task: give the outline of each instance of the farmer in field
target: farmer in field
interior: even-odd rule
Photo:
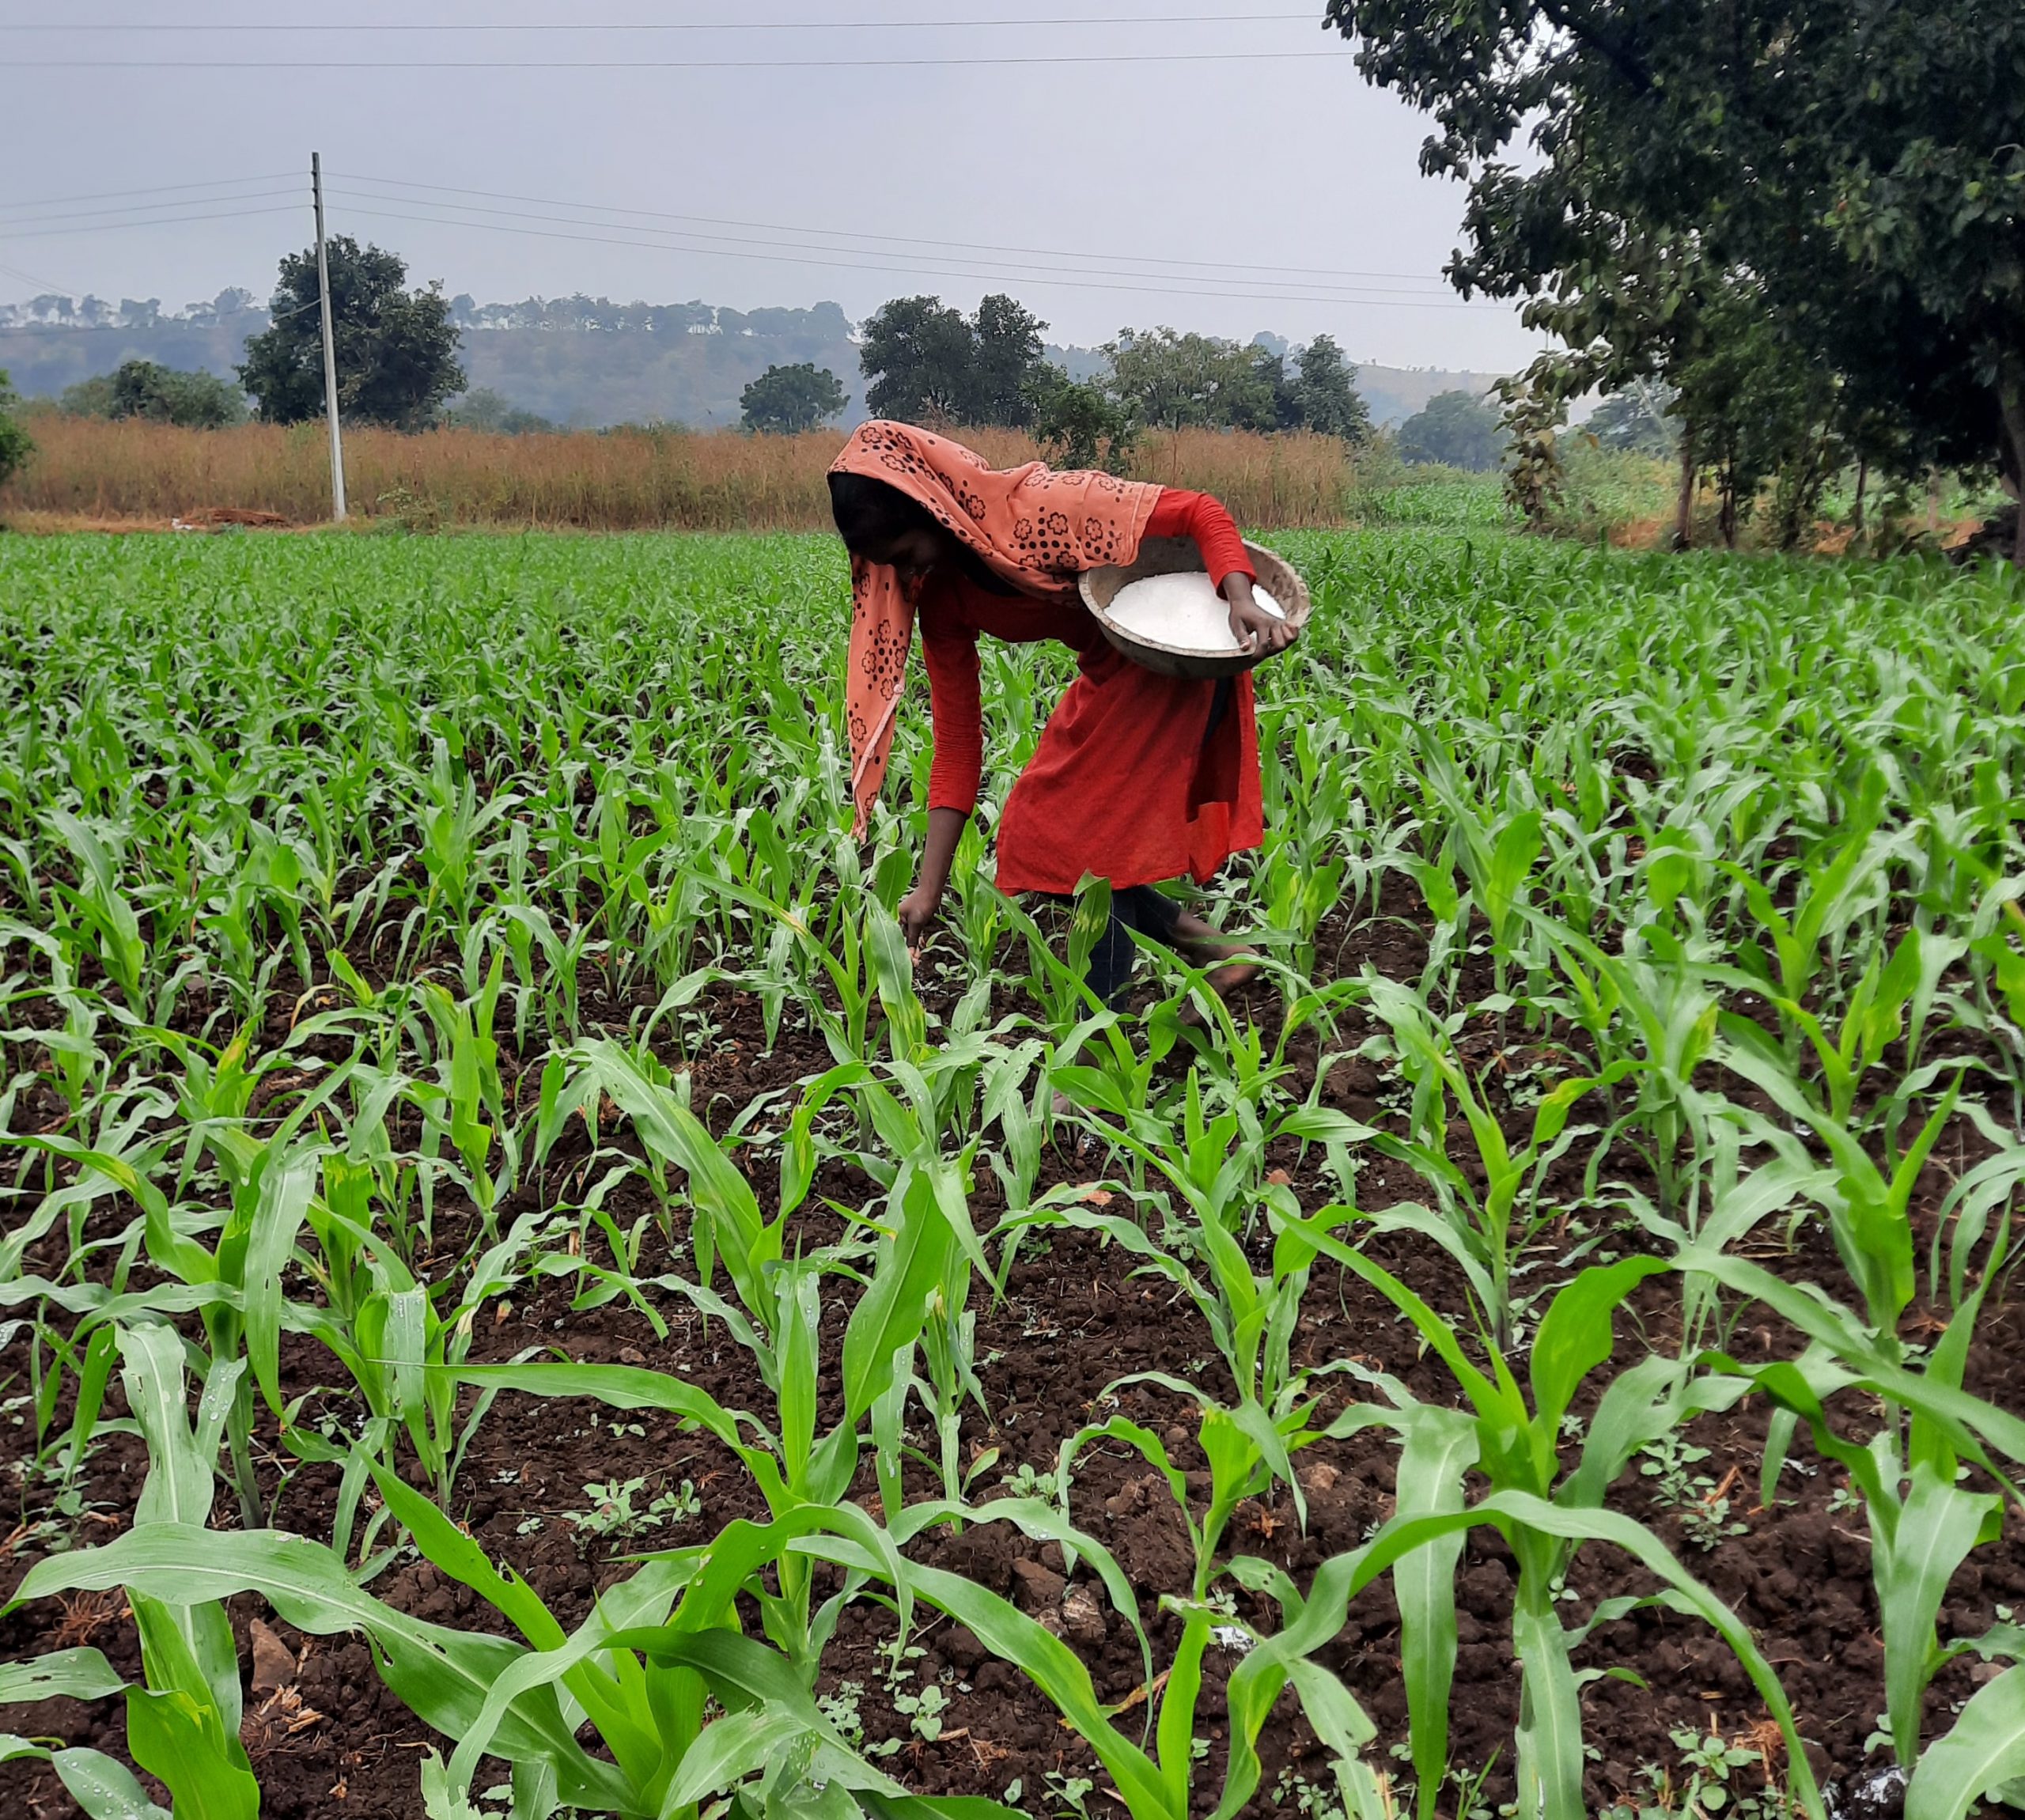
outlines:
[[[846,692],[856,832],[861,836],[885,770],[910,644],[918,624],[929,684],[934,741],[926,847],[916,884],[898,907],[903,932],[916,944],[938,910],[962,829],[975,804],[983,762],[978,639],[985,634],[1017,644],[1058,639],[1077,653],[1079,672],[1047,723],[1036,751],[1005,802],[997,834],[998,888],[1067,897],[1089,876],[1112,886],[1111,923],[1091,955],[1088,984],[1101,1002],[1115,1002],[1130,973],[1134,929],[1201,963],[1224,960],[1209,982],[1223,992],[1250,974],[1246,949],[1151,887],[1186,873],[1206,884],[1233,853],[1255,847],[1263,836],[1251,676],[1213,681],[1167,678],[1131,662],[1109,645],[1078,594],[1077,576],[1100,565],[1131,563],[1144,537],[1193,537],[1228,607],[1240,648],[1278,651],[1296,634],[1253,599],[1254,576],[1231,516],[1213,498],[1092,472],[1056,472],[1036,462],[1001,472],[956,442],[896,422],[871,421],[856,430],[828,475],[835,524],[851,555],[854,604]]]

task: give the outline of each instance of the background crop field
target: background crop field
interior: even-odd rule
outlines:
[[[361,427],[347,429],[345,444],[350,506],[360,517],[412,524],[629,530],[827,529],[831,524],[825,474],[842,441],[834,429],[789,437],[695,432],[672,428],[515,437],[452,429],[415,435]],[[299,524],[323,522],[331,510],[327,443],[315,425],[200,430],[134,419],[114,422],[44,414],[35,420],[37,454],[0,495],[0,511],[95,520],[165,521],[213,508],[270,513]],[[1268,527],[1341,524],[1356,474],[1342,442],[1316,435],[1187,431],[1147,434],[1133,458],[1135,477],[1214,492],[1243,524]],[[994,465],[1010,466],[1040,456],[1040,447],[1021,432],[978,428],[963,433]]]
[[[890,912],[911,878],[930,747],[918,672],[871,841],[849,840],[838,725],[846,569],[833,541],[807,536],[44,538],[0,545],[0,1552],[5,1811],[301,1815],[683,1814],[722,1791],[774,1811],[930,1820],[978,1795],[1041,1816],[1351,1816],[1819,1812],[1819,1784],[1898,1760],[1917,1820],[1950,1820],[2021,1774],[2020,1316],[2011,1272],[2025,1160],[2025,592],[2005,570],[1641,557],[1484,529],[1275,534],[1315,592],[1312,636],[1259,674],[1267,840],[1202,895],[1266,960],[1228,1013],[1172,956],[1150,952],[1122,1018],[1089,1005],[1063,962],[1102,906],[1035,924],[990,886],[992,820],[1069,670],[1065,653],[987,649],[988,782],[938,933],[911,963]]]

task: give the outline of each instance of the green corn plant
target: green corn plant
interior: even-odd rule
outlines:
[[[31,1758],[49,1763],[65,1789],[89,1820],[172,1820],[168,1813],[149,1798],[131,1770],[116,1759],[90,1747],[52,1746],[49,1742],[0,1732],[0,1762]],[[27,1704],[59,1697],[87,1702],[127,1692],[128,1686],[97,1648],[82,1647],[53,1651],[26,1662],[0,1664],[0,1705]]]
[[[358,1173],[325,1159],[324,1181],[339,1189],[339,1203],[312,1199],[304,1213],[323,1258],[301,1250],[298,1262],[341,1291],[330,1306],[290,1304],[281,1315],[286,1327],[317,1339],[343,1366],[367,1406],[363,1451],[342,1450],[293,1422],[293,1408],[273,1405],[283,1422],[284,1441],[298,1457],[343,1465],[333,1524],[334,1547],[345,1555],[362,1489],[365,1455],[388,1455],[396,1432],[404,1432],[438,1501],[449,1504],[465,1451],[494,1399],[483,1391],[469,1413],[459,1416],[454,1373],[467,1357],[479,1310],[521,1281],[543,1217],[530,1212],[475,1260],[464,1277],[434,1285],[416,1278],[388,1241],[373,1230]]]
[[[997,948],[1007,926],[1005,914],[1005,899],[997,891],[984,868],[985,842],[975,817],[967,823],[952,861],[950,882],[955,891],[963,954],[975,979],[988,980],[994,977]]]
[[[416,814],[422,836],[418,855],[429,880],[429,890],[420,910],[422,927],[428,927],[439,906],[449,913],[452,932],[460,938],[468,924],[472,902],[487,872],[490,849],[481,845],[482,838],[494,823],[511,815],[520,799],[513,792],[494,793],[481,806],[477,799],[476,781],[467,768],[455,773],[447,740],[433,740],[432,762],[426,775],[416,780],[422,793]]]
[[[1262,868],[1263,896],[1266,921],[1284,944],[1286,959],[1296,971],[1307,974],[1314,965],[1315,935],[1323,922],[1342,899],[1350,871],[1350,861],[1342,853],[1321,857],[1304,842],[1289,840],[1274,841],[1270,834]]]
[[[826,1433],[817,1435],[819,1292],[831,1261],[766,1255],[778,1237],[762,1223],[749,1186],[706,1137],[691,1152],[691,1180],[701,1209],[705,1194],[716,1198],[725,1242],[719,1246],[738,1300],[729,1301],[705,1285],[670,1277],[659,1281],[718,1321],[752,1358],[776,1403],[777,1421],[770,1429],[749,1413],[728,1410],[683,1380],[642,1368],[531,1362],[510,1366],[455,1368],[441,1374],[448,1382],[549,1396],[594,1396],[619,1409],[653,1408],[699,1424],[740,1456],[777,1518],[808,1505],[830,1508],[842,1499],[854,1477],[869,1417],[903,1370],[954,1269],[950,1254],[962,1243],[945,1208],[948,1186],[920,1168],[904,1168],[885,1209],[890,1224],[878,1237],[869,1281],[847,1320],[842,1348],[842,1415]],[[797,1663],[812,1661],[827,1636],[812,1613],[808,1563],[794,1557],[782,1565],[780,1595],[767,1606],[769,1633]]]
[[[130,1599],[259,1594],[291,1625],[313,1635],[365,1633],[385,1682],[424,1723],[462,1742],[450,1765],[424,1769],[430,1813],[447,1820],[460,1814],[479,1755],[487,1748],[513,1762],[515,1820],[543,1820],[564,1806],[645,1820],[694,1820],[711,1798],[758,1780],[778,1800],[831,1783],[891,1820],[928,1820],[945,1811],[932,1801],[909,1796],[854,1754],[816,1712],[806,1682],[772,1650],[738,1635],[730,1603],[779,1553],[785,1537],[838,1519],[817,1510],[766,1529],[737,1523],[709,1548],[648,1565],[601,1599],[584,1625],[569,1634],[520,1580],[499,1571],[432,1505],[387,1474],[380,1482],[428,1557],[498,1608],[525,1641],[449,1629],[412,1618],[366,1593],[327,1547],[275,1531],[231,1535],[168,1522],[139,1526],[109,1546],[40,1562],[19,1590],[22,1601],[70,1590],[126,1588]],[[576,1736],[588,1721],[611,1754],[594,1756]],[[714,1700],[732,1716],[706,1727],[706,1700]]]
[[[1777,907],[1768,883],[1745,873],[1732,861],[1724,865],[1742,887],[1754,919],[1772,945],[1770,958],[1753,942],[1739,948],[1739,964],[1762,980],[1777,1003],[1798,1007],[1810,1000],[1825,963],[1832,965],[1848,928],[1884,883],[1883,862],[1891,842],[1876,833],[1883,811],[1881,774],[1873,773],[1865,781],[1864,794],[1836,834],[1834,843],[1819,864],[1802,866],[1802,890],[1790,918]],[[1803,1031],[1790,1022],[1785,1029],[1788,1055],[1797,1061]]]
[[[593,924],[564,923],[567,933],[559,932],[547,910],[536,903],[507,902],[498,910],[498,926],[524,993],[538,993],[546,1030],[552,1043],[566,1044],[581,1028],[581,985],[582,970],[600,950]],[[516,1041],[524,1041],[525,1032],[521,1018],[517,1015]]]
[[[1760,1495],[1768,1501],[1798,1422],[1806,1421],[1819,1451],[1844,1466],[1866,1505],[1886,1659],[1887,1726],[1898,1761],[1910,1771],[1906,1810],[1958,1820],[1985,1791],[2018,1774],[2025,1758],[2007,1716],[2024,1676],[2014,1667],[1989,1685],[2006,1689],[1994,1701],[1970,1701],[1944,1738],[1922,1750],[1926,1693],[1937,1670],[1965,1649],[2016,1661],[2025,1655],[2025,1639],[2002,1625],[1985,1637],[1941,1646],[1935,1623],[1951,1576],[1977,1546],[1997,1539],[2001,1500],[1960,1484],[1964,1462],[1987,1471],[2015,1501],[2018,1495],[1997,1463],[2025,1464],[2025,1422],[1962,1389],[1964,1366],[1989,1278],[1960,1302],[1921,1371],[1909,1370],[1898,1339],[1821,1294],[1789,1285],[1749,1260],[1700,1247],[1682,1253],[1681,1267],[1707,1274],[1779,1314],[1810,1342],[1798,1360],[1754,1368],[1715,1354],[1712,1361],[1766,1394],[1776,1406]],[[1889,1421],[1865,1446],[1837,1436],[1825,1404],[1835,1393],[1853,1390],[1883,1399]],[[1993,1254],[2002,1256],[2006,1236],[2000,1224]]]
[[[195,1308],[202,1318],[207,1375],[244,1360],[252,1379],[237,1378],[226,1432],[243,1521],[252,1527],[261,1521],[258,1481],[251,1451],[253,1386],[257,1384],[273,1409],[279,1409],[279,1345],[285,1304],[281,1281],[314,1190],[320,1145],[293,1138],[286,1122],[275,1137],[263,1144],[233,1124],[224,1124],[210,1133],[210,1147],[229,1183],[233,1207],[222,1219],[180,1214],[146,1173],[167,1145],[160,1143],[129,1157],[114,1156],[54,1137],[21,1141],[70,1160],[131,1197],[142,1208],[141,1242],[150,1263],[188,1293],[165,1295],[157,1289],[134,1300],[172,1314]],[[99,1294],[67,1299],[76,1309],[107,1319],[128,1299]],[[215,1231],[215,1248],[207,1250],[192,1232]],[[17,1294],[39,1288],[24,1282],[10,1286]]]
[[[1540,811],[1529,808],[1488,825],[1461,804],[1448,804],[1454,849],[1488,926],[1491,939],[1496,992],[1501,1002],[1508,997],[1516,910],[1523,906],[1527,884],[1544,849],[1545,839]]]
[[[1539,1190],[1549,1169],[1588,1128],[1569,1124],[1573,1106],[1591,1092],[1607,1091],[1637,1066],[1627,1058],[1611,1062],[1596,1076],[1578,1076],[1559,1080],[1535,1109],[1530,1138],[1516,1151],[1426,1006],[1406,988],[1374,975],[1367,980],[1372,1008],[1389,1027],[1403,1073],[1414,1089],[1408,1138],[1373,1130],[1363,1137],[1371,1148],[1413,1168],[1435,1190],[1435,1209],[1406,1204],[1363,1216],[1378,1231],[1410,1230],[1433,1239],[1461,1268],[1497,1351],[1509,1349],[1514,1332],[1513,1269],[1520,1253],[1549,1216],[1539,1208]],[[1466,1122],[1486,1179],[1482,1190],[1448,1153],[1451,1099]]]
[[[213,1599],[195,1602],[180,1595],[149,1595],[131,1590],[128,1599],[138,1629],[146,1686],[126,1690],[128,1746],[136,1761],[167,1784],[180,1810],[229,1820],[252,1820],[259,1807],[259,1790],[240,1738],[240,1697],[236,1647],[223,1606]],[[117,1336],[127,1402],[149,1449],[150,1470],[135,1508],[136,1524],[207,1524],[213,1503],[214,1465],[233,1406],[233,1388],[245,1368],[243,1360],[215,1367],[206,1379],[193,1428],[186,1409],[182,1341],[166,1326],[121,1330]]]
[[[871,1054],[871,1013],[877,1001],[864,928],[863,910],[855,917],[841,903],[833,918],[830,940],[819,940],[806,917],[732,881],[695,871],[690,873],[704,891],[760,917],[776,920],[792,934],[802,968],[791,983],[798,1005],[824,1038],[834,1061],[839,1065],[867,1060]],[[827,982],[834,1005],[821,989]],[[832,940],[842,952],[832,952]]]
[[[149,944],[141,930],[138,914],[120,887],[118,865],[98,834],[65,808],[51,808],[47,819],[61,836],[78,868],[78,886],[55,885],[51,901],[77,919],[75,926],[85,936],[108,977],[118,985],[129,1008],[138,1013],[145,1008],[143,978],[150,960]]]
[[[1626,935],[1622,953],[1613,953],[1527,908],[1523,913],[1551,951],[1569,991],[1557,1008],[1592,1039],[1602,1077],[1629,1061],[1614,1078],[1633,1077],[1638,1086],[1636,1101],[1628,1110],[1614,1111],[1611,1123],[1593,1152],[1587,1190],[1593,1194],[1595,1168],[1621,1133],[1640,1149],[1656,1179],[1660,1218],[1676,1220],[1699,1167],[1698,1138],[1705,1122],[1695,1071],[1713,1054],[1720,1009],[1712,982],[1727,976],[1661,925],[1650,921]]]
[[[1414,1292],[1330,1230],[1339,1216],[1327,1212],[1309,1220],[1274,1220],[1367,1281],[1398,1307],[1454,1378],[1473,1417],[1474,1436],[1437,1450],[1447,1480],[1414,1486],[1418,1515],[1396,1515],[1367,1548],[1326,1565],[1310,1592],[1305,1616],[1340,1625],[1346,1599],[1378,1574],[1425,1544],[1486,1523],[1499,1530],[1518,1563],[1512,1636],[1522,1676],[1516,1763],[1520,1812],[1550,1820],[1578,1820],[1584,1814],[1580,1685],[1572,1652],[1592,1630],[1643,1603],[1633,1598],[1605,1601],[1586,1625],[1565,1626],[1556,1595],[1575,1549],[1585,1541],[1604,1542],[1629,1554],[1665,1584],[1658,1602],[1703,1618],[1723,1636],[1786,1736],[1796,1792],[1815,1820],[1822,1811],[1783,1691],[1745,1628],[1647,1527],[1603,1508],[1604,1497],[1635,1451],[1704,1410],[1730,1407],[1745,1387],[1724,1377],[1689,1377],[1678,1362],[1655,1353],[1614,1378],[1606,1390],[1573,1471],[1561,1461],[1561,1421],[1582,1382],[1613,1354],[1613,1314],[1637,1283],[1670,1267],[1649,1258],[1586,1268],[1555,1295],[1531,1340],[1525,1387],[1501,1352],[1489,1350],[1488,1376],[1465,1356],[1450,1326]],[[1408,1693],[1417,1724],[1447,1694],[1445,1660],[1453,1636],[1453,1606],[1421,1586],[1402,1605],[1402,1627],[1433,1635],[1404,1646],[1421,1671]],[[1379,1380],[1391,1404],[1368,1419],[1395,1423],[1414,1407],[1405,1387]],[[1472,1504],[1462,1501],[1460,1471],[1473,1466],[1490,1489]],[[1315,1648],[1319,1636],[1298,1625],[1280,1651]],[[1234,1716],[1240,1702],[1236,1674],[1231,1692]]]
[[[1214,1608],[1190,1599],[1167,1601],[1183,1625],[1172,1657],[1159,1680],[1148,1674],[1148,1692],[1158,1689],[1158,1708],[1149,1721],[1150,1750],[1128,1738],[1096,1697],[1087,1668],[1058,1636],[1002,1597],[961,1576],[909,1560],[904,1572],[910,1596],[967,1627],[992,1653],[1018,1668],[1098,1757],[1131,1820],[1187,1820],[1197,1803],[1193,1738],[1206,1684],[1204,1661],[1212,1645],[1255,1644],[1256,1636]],[[1343,1683],[1312,1659],[1312,1648],[1274,1686],[1274,1694],[1292,1680],[1306,1716],[1335,1763],[1351,1820],[1387,1820],[1393,1811],[1362,1754],[1376,1729]],[[1253,1796],[1261,1777],[1255,1745],[1273,1702],[1270,1697],[1260,1706],[1232,1714],[1231,1746],[1217,1814],[1228,1820]],[[812,1534],[799,1545],[820,1558],[867,1577],[888,1572],[874,1553],[849,1538]],[[894,1532],[901,1540],[957,1514],[950,1506],[915,1506]],[[1016,1500],[1003,1500],[962,1515],[974,1520],[1003,1520]],[[1282,1577],[1267,1591],[1284,1595],[1283,1609],[1298,1612],[1300,1601]],[[1069,1532],[1073,1544],[1103,1564],[1102,1551]],[[1049,1533],[1024,1517],[1013,1516],[1029,1533]]]
[[[1884,1169],[1874,1161],[1855,1133],[1815,1102],[1779,1062],[1755,1046],[1725,1045],[1720,1054],[1724,1066],[1762,1091],[1781,1111],[1811,1131],[1830,1152],[1830,1179],[1818,1190],[1839,1258],[1862,1296],[1868,1319],[1881,1343],[1895,1349],[1897,1326],[1916,1291],[1916,1249],[1910,1209],[1919,1176],[1954,1111],[1961,1088],[1960,1071],[1903,1155],[1888,1156]]]
[[[432,1088],[414,1083],[407,1091],[423,1110],[426,1122],[423,1154],[431,1155],[441,1137],[446,1136],[464,1166],[458,1178],[477,1205],[488,1241],[496,1236],[498,1204],[517,1184],[520,1147],[507,1116],[492,1025],[502,981],[505,953],[497,952],[483,986],[470,1003],[462,1003],[433,982],[423,982],[422,1002],[436,1031],[439,1046],[438,1083]],[[502,1166],[495,1176],[489,1161],[495,1142],[502,1151]]]
[[[1135,1449],[1163,1476],[1176,1497],[1195,1555],[1193,1598],[1205,1599],[1214,1574],[1216,1551],[1237,1504],[1274,1484],[1287,1486],[1304,1522],[1306,1501],[1291,1462],[1296,1451],[1348,1431],[1315,1423],[1321,1402],[1313,1380],[1341,1366],[1296,1370],[1290,1353],[1315,1252],[1301,1234],[1283,1232],[1275,1239],[1266,1272],[1255,1272],[1237,1239],[1219,1217],[1208,1217],[1185,1200],[1193,1217],[1178,1223],[1169,1212],[1165,1240],[1156,1243],[1138,1221],[1064,1198],[1009,1221],[1007,1226],[1061,1225],[1099,1233],[1139,1261],[1133,1273],[1168,1282],[1194,1302],[1230,1373],[1239,1400],[1227,1406],[1195,1383],[1160,1372],[1129,1373],[1107,1387],[1107,1398],[1130,1386],[1151,1383],[1195,1402],[1202,1421],[1198,1437],[1211,1466],[1210,1505],[1199,1522],[1189,1509],[1185,1482],[1156,1436],[1122,1417],[1087,1426],[1063,1440],[1056,1471],[1065,1504],[1076,1457],[1100,1440],[1119,1441]],[[1299,1213],[1286,1189],[1264,1190],[1283,1215]]]
[[[1814,1010],[1777,996],[1770,1000],[1789,1029],[1796,1029],[1804,1038],[1819,1066],[1821,1095],[1829,1119],[1847,1127],[1855,1123],[1858,1091],[1891,1045],[1904,1039],[1904,1067],[1896,1085],[1856,1129],[1875,1122],[1883,1124],[1887,1144],[1894,1145],[1909,1104],[1935,1077],[1941,1065],[1918,1065],[1922,1040],[1943,974],[1966,952],[1967,944],[1959,939],[1925,935],[1917,926],[1906,930],[1887,963],[1882,948],[1874,952],[1841,1010],[1840,1025],[1832,1030]],[[1790,1076],[1804,1088],[1808,1084],[1762,1027],[1739,1014],[1724,1013],[1719,1022],[1724,1035],[1732,1046],[1755,1048],[1773,1067],[1785,1061]]]

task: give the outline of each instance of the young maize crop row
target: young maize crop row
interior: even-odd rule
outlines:
[[[1130,1011],[1107,1010],[1081,982],[1106,887],[1058,918],[994,889],[988,808],[959,851],[947,925],[914,957],[898,928],[929,755],[925,713],[907,714],[870,841],[851,842],[838,736],[842,558],[816,539],[46,540],[6,552],[0,589],[0,1436],[9,1471],[0,1780],[6,1811],[236,1820],[259,1812],[982,1820],[989,1814],[1570,1820],[1592,1813],[1825,1816],[1857,1780],[1919,1820],[2024,1798],[2024,1335],[2013,1290],[2025,1149],[2025,595],[2003,572],[1642,559],[1566,546],[1401,532],[1284,535],[1318,603],[1308,639],[1259,675],[1266,843],[1201,895],[1225,926],[1260,931],[1261,975],[1228,1005],[1171,953],[1146,944]],[[986,653],[990,804],[1031,751],[1057,679],[1045,658]]]

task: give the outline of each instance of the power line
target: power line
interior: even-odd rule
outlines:
[[[296,187],[285,189],[270,187],[236,195],[186,198],[152,204],[134,203],[81,211],[68,210],[56,215],[44,213],[27,215],[17,224],[0,218],[0,236],[11,233],[15,225],[32,228],[50,221],[73,222],[117,215],[150,214],[161,210],[259,201],[280,195],[296,194]],[[0,205],[0,216],[10,216],[18,209],[34,207],[46,210],[55,205]],[[151,225],[143,219],[131,222],[108,221],[110,226]]]
[[[276,205],[270,207],[157,218],[150,220],[101,224],[94,226],[62,228],[32,227],[23,232],[8,228],[0,231],[0,241],[120,231],[126,229],[147,228],[187,222],[244,218],[296,211],[296,205]]]
[[[32,284],[43,286],[47,293],[59,295],[89,294],[79,293],[75,287],[66,286],[59,282],[11,264],[0,263],[0,271]]]
[[[279,182],[295,176],[292,172],[281,172],[201,182],[104,192],[94,192],[53,199],[0,204],[0,209],[32,208],[59,206],[74,202],[114,199],[129,197],[167,194],[173,191],[229,187],[243,184]],[[206,199],[191,198],[193,202]]]
[[[839,70],[941,67],[1029,67],[1131,64],[1180,64],[1308,60],[1349,54],[1346,46],[1342,52],[1334,49],[1277,51],[1137,52],[1053,55],[914,57],[781,60],[771,59],[695,60],[633,59],[596,60],[327,59],[40,59],[12,62],[15,70],[47,70],[229,71],[588,71],[641,70],[720,71],[756,70],[774,73],[798,70],[828,72]]]
[[[728,218],[710,218],[664,211],[580,202],[570,199],[469,189],[358,173],[352,180],[397,190],[418,190],[450,196],[477,196],[492,201],[529,202],[555,208],[778,233],[804,234],[930,248],[943,253],[952,248],[993,255],[1012,255],[1051,259],[1187,267],[1208,271],[1229,271],[1250,274],[1275,271],[1308,278],[1403,281],[1442,286],[1444,281],[1423,273],[1407,274],[1332,268],[1259,265],[1249,262],[1195,260],[960,241],[948,241]],[[466,206],[459,203],[437,202],[433,197],[393,198],[414,206]],[[635,230],[629,224],[591,221],[581,224]]]
[[[770,254],[794,254],[793,263],[806,263],[803,255],[837,255],[829,261],[846,269],[891,271],[893,255],[877,248],[827,245],[806,241],[763,240],[686,229],[649,229],[565,214],[543,214],[460,204],[333,187],[331,195],[354,201],[393,202],[407,207],[456,208],[467,214],[662,236],[659,241],[642,240],[631,244],[653,245],[677,242],[670,250],[721,253],[723,247],[691,244],[717,241],[733,248],[758,246]],[[1272,295],[1291,289],[1369,290],[1410,297],[1394,287],[1345,286],[1290,279],[1260,278],[1255,289],[1232,291],[1228,287],[1243,283],[1242,277],[1128,271],[1100,262],[1072,267],[1040,267],[1001,258],[967,258],[944,251],[939,256],[945,263],[933,269],[948,276],[1005,279],[1016,282],[1088,278],[1120,282],[1105,288],[1129,288],[1126,282],[1170,279],[1169,294],[1211,297]],[[430,218],[479,227],[502,225],[493,221],[438,216]],[[987,270],[953,271],[951,264]],[[721,256],[745,256],[734,252]]]
[[[308,23],[302,22],[195,23],[185,25],[34,22],[0,22],[0,32],[85,33],[172,32],[180,36],[193,34],[422,33],[642,32],[922,30],[1248,24],[1294,22],[1319,23],[1315,13],[1308,11],[1261,13],[1104,15],[992,19],[617,21],[600,23],[486,21],[449,24],[407,21]]]
[[[820,267],[850,271],[944,276],[972,280],[980,274],[922,263],[879,265],[800,253],[733,252],[547,229],[513,226],[503,223],[354,207],[348,210],[352,216],[449,226],[708,257]],[[1289,291],[1277,293],[1206,290],[1176,286],[1085,281],[1061,278],[1039,278],[1024,282],[1058,288],[1266,303],[1308,302],[1329,305],[1425,308],[1479,309],[1502,308],[1495,304],[1300,293]]]

